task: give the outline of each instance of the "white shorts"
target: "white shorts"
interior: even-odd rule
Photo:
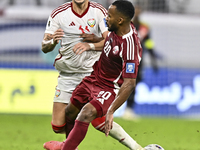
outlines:
[[[90,75],[90,73],[84,73],[80,74],[79,72],[79,74],[75,73],[71,74],[73,73],[68,74],[66,73],[60,73],[59,77],[58,78],[58,84],[56,88],[54,99],[54,101],[53,102],[68,103],[70,102],[70,99],[72,95],[72,93],[76,87],[82,80],[84,77]]]

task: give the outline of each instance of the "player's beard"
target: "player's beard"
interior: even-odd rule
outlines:
[[[117,30],[117,26],[114,24],[110,24],[112,25],[107,24],[108,28],[108,32],[109,31],[113,32],[112,31],[116,32]]]

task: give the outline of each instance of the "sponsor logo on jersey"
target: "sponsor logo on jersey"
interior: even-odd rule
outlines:
[[[126,73],[134,73],[135,71],[135,63],[127,63],[126,66]]]
[[[118,54],[119,50],[119,47],[117,46],[116,45],[113,49],[113,53],[114,55]]]
[[[61,91],[57,89],[55,93],[55,97],[59,97],[61,93]]]
[[[71,26],[75,26],[75,23],[73,21],[68,25]]]
[[[92,19],[88,19],[87,23],[88,23],[89,26],[93,28],[95,26],[96,22],[96,21],[93,17]]]

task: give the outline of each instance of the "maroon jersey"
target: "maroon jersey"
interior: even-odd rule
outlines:
[[[97,80],[101,83],[110,87],[118,88],[122,85],[124,77],[125,78],[136,78],[137,76],[138,68],[142,55],[142,48],[135,28],[132,23],[130,32],[125,35],[121,37],[117,35],[113,32],[109,32],[109,33],[105,41],[104,48],[100,57],[99,61],[96,62],[93,67],[94,71],[95,72],[93,72]]]

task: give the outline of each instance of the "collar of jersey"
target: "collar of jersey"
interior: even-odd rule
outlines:
[[[72,11],[77,17],[81,18],[88,12],[90,4],[90,2],[88,2],[88,6],[86,10],[84,11],[86,12],[84,12],[80,15],[73,10],[73,4],[71,3],[72,8],[71,6]]]

